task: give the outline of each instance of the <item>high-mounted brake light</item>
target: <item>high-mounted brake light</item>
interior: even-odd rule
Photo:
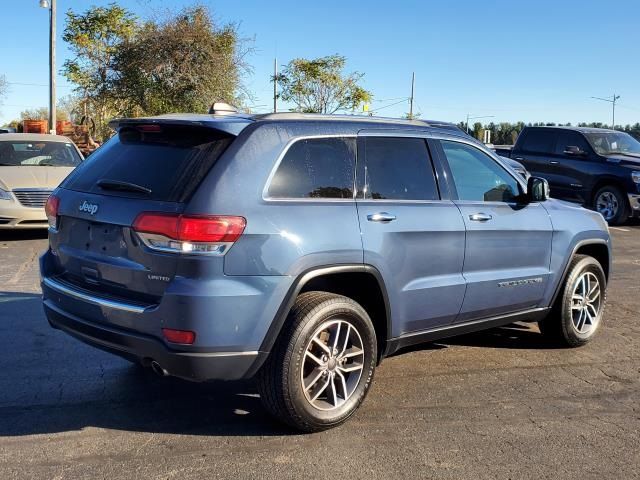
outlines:
[[[57,229],[58,218],[58,214],[60,199],[56,196],[52,194],[48,198],[45,205],[45,212],[47,217],[49,228],[55,230]]]
[[[156,124],[143,124],[136,127],[139,131],[147,133],[154,133],[161,132],[162,130],[161,126]]]
[[[142,240],[148,247],[156,250],[197,254],[223,255],[242,234],[246,225],[246,221],[243,217],[235,216],[194,216],[148,212],[143,212],[136,217],[132,227]]]

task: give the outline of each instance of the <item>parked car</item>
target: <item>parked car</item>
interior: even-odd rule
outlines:
[[[448,129],[413,121],[284,113],[252,116],[176,115],[113,122],[117,133],[64,181],[47,202],[50,246],[40,259],[44,308],[50,324],[90,344],[152,368],[156,373],[197,381],[257,377],[261,397],[268,411],[288,424],[309,432],[336,426],[350,417],[365,398],[379,361],[406,346],[524,320],[538,322],[545,336],[561,345],[578,346],[590,341],[601,325],[611,258],[609,231],[601,215],[568,203],[548,199],[548,184],[541,178],[524,179],[478,142]]]
[[[519,174],[527,181],[531,177],[530,173],[526,170],[525,166],[521,163],[508,157],[506,157],[499,155],[501,160],[508,165],[515,171]]]
[[[48,228],[44,207],[48,196],[73,169],[82,162],[82,157],[75,145],[67,137],[45,134],[6,133],[0,136],[0,229]]]
[[[623,224],[629,217],[640,214],[640,143],[627,133],[604,129],[568,127],[525,127],[519,136],[510,154],[511,158],[523,163],[532,175],[543,177],[549,181],[552,197],[578,203],[597,211],[612,225]]]

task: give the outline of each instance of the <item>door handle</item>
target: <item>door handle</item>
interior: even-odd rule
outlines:
[[[515,157],[514,160],[519,161],[521,161],[525,159],[522,157]]]
[[[559,164],[559,161],[551,160],[549,163],[553,165],[555,165]]]
[[[386,212],[380,212],[376,213],[367,215],[367,221],[386,223],[390,222],[396,219],[396,215],[390,214]]]
[[[482,213],[475,213],[477,214],[473,214],[469,215],[469,219],[472,221],[486,222],[492,219],[492,216],[488,214]]]

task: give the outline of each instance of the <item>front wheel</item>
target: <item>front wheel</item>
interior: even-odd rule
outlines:
[[[556,344],[572,347],[584,345],[592,339],[601,325],[606,298],[606,278],[602,267],[598,261],[592,257],[584,255],[576,255],[571,261],[564,286],[549,316],[539,323],[540,330],[547,339]]]
[[[377,356],[377,343],[374,327],[367,313],[358,303],[347,297],[324,292],[309,292],[299,295],[279,339],[259,375],[258,386],[263,403],[268,411],[278,419],[300,430],[310,432],[324,430],[341,424],[353,414],[365,398],[373,378]]]
[[[618,225],[626,221],[628,216],[627,199],[617,187],[610,185],[606,185],[598,190],[594,196],[593,208],[601,214],[610,225]]]

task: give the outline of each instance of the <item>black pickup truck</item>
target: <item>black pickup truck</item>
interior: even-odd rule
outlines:
[[[624,223],[629,217],[640,214],[640,143],[628,134],[614,130],[576,127],[524,127],[511,151],[501,148],[497,153],[522,163],[531,175],[546,178],[551,186],[551,195],[556,198],[578,203],[600,212],[610,225]]]

